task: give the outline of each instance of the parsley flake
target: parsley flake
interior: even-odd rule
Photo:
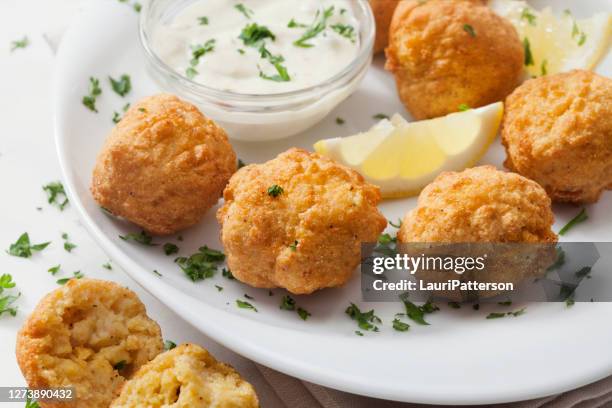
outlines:
[[[172,243],[165,243],[163,246],[164,253],[168,256],[179,252],[179,247],[176,245]]]
[[[57,206],[62,212],[69,201],[66,194],[64,187],[62,183],[58,181],[59,182],[52,182],[42,187],[43,191],[47,192],[48,203]]]
[[[567,232],[578,224],[583,222],[587,220],[588,219],[588,215],[585,208],[584,208],[572,219],[559,231],[559,235],[565,235]]]
[[[208,17],[204,16],[198,18],[198,21],[200,25],[207,25],[209,24],[209,20]]]
[[[335,121],[337,125],[342,125],[346,122],[345,121],[343,118],[339,117],[337,117]]]
[[[470,106],[464,103],[463,103],[458,106],[458,111],[463,112],[471,109]]]
[[[26,258],[30,258],[33,252],[41,251],[47,247],[51,242],[47,242],[38,244],[31,244],[29,236],[27,232],[25,232],[19,237],[15,243],[11,244],[7,252],[9,254],[13,256],[21,257]]]
[[[112,88],[114,92],[123,97],[129,93],[132,89],[130,76],[126,74],[122,74],[119,79],[115,79],[109,76],[109,80]]]
[[[401,321],[397,318],[395,318],[392,322],[393,326],[393,330],[394,329],[397,331],[404,332],[409,330],[410,326],[410,325],[406,323]]]
[[[64,243],[64,249],[68,252],[70,253],[73,249],[77,247],[78,246],[69,241],[69,237],[67,233],[63,233],[62,236],[65,242]]]
[[[296,304],[295,300],[291,297],[287,295],[285,295],[281,300],[281,302],[279,308],[282,310],[287,310],[291,311],[295,310],[296,306]]]
[[[389,116],[383,113],[378,113],[374,115],[373,114],[373,119],[377,120],[390,119]]]
[[[143,245],[150,246],[156,246],[159,244],[153,242],[153,237],[142,229],[140,233],[129,233],[123,236],[119,235],[119,239],[120,238],[125,241],[131,241],[139,243]]]
[[[48,271],[51,275],[55,275],[60,271],[61,265],[58,264],[58,265],[52,267],[48,269]]]
[[[282,187],[278,185],[274,184],[267,189],[267,194],[272,197],[277,197],[283,193],[284,191]]]
[[[325,9],[321,13],[321,10],[317,10],[314,21],[307,29],[298,40],[294,41],[294,45],[299,47],[308,48],[315,46],[311,43],[309,41],[318,35],[326,29],[328,20],[333,14],[334,10],[334,6],[330,6],[329,8]]]
[[[348,39],[349,40],[354,43],[355,41],[356,36],[354,27],[350,25],[343,24],[337,23],[338,24],[331,25],[332,30],[334,31],[343,37]]]
[[[244,4],[238,4],[234,6],[234,7],[248,19],[251,19],[254,13],[251,9],[247,8]]]
[[[98,79],[90,76],[89,81],[90,81],[89,86],[89,91],[88,95],[82,97],[82,101],[83,105],[87,107],[89,110],[98,113],[96,106],[97,97],[102,93]]]
[[[374,309],[364,313],[360,310],[358,306],[353,303],[352,302],[348,308],[344,312],[353,320],[357,321],[358,326],[362,329],[368,331],[373,331],[378,332],[379,328],[373,323],[382,323],[382,321],[379,317],[374,314]]]
[[[530,43],[527,37],[526,36],[523,40],[524,53],[525,55],[524,60],[524,64],[525,66],[529,66],[534,65],[534,61],[533,56],[531,52]]]
[[[526,7],[522,9],[521,14],[521,20],[523,20],[527,21],[529,25],[535,26],[536,24],[536,17],[529,8]]]
[[[258,310],[250,303],[245,301],[239,300],[241,299],[236,299],[236,303],[238,307],[242,309],[247,309],[255,311],[253,312],[258,312]]]
[[[302,320],[306,321],[311,314],[306,310],[298,306],[297,313]]]
[[[64,285],[69,281],[72,279],[80,279],[84,277],[84,273],[83,275],[80,271],[75,271],[73,274],[73,276],[69,278],[63,278],[56,281],[56,283],[60,285]]]
[[[164,340],[164,350],[166,351],[171,350],[177,347],[177,344],[174,342],[170,340],[166,340],[165,342]]]
[[[22,39],[13,41],[11,43],[11,52],[13,52],[18,49],[22,49],[26,48],[29,44],[29,40],[27,36],[24,36]]]
[[[204,246],[199,248],[197,252],[189,257],[180,257],[175,259],[175,261],[187,276],[194,282],[213,277],[216,272],[218,267],[218,263],[224,261],[225,255],[221,252]]]
[[[467,32],[471,37],[476,37],[476,33],[473,27],[469,24],[464,24],[463,26],[463,30]]]

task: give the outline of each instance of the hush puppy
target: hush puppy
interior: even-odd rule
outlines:
[[[239,374],[231,367],[219,362],[204,349],[194,344],[184,344],[159,355],[152,361],[140,368],[134,377],[125,384],[119,397],[111,404],[109,408],[139,408],[143,407],[152,408],[172,407],[179,408],[259,408],[258,398],[251,384],[243,380]]]
[[[193,225],[200,221],[206,211],[217,203],[227,182],[237,166],[236,157],[224,130],[213,121],[205,117],[195,106],[172,95],[162,94],[145,98],[129,109],[123,118],[110,133],[95,165],[91,187],[92,196],[103,208],[140,226],[152,234],[170,234]]]
[[[17,361],[30,388],[50,388],[73,387],[77,398],[71,402],[49,401],[39,401],[42,408],[106,408],[117,395],[125,380],[164,349],[160,327],[146,315],[145,307],[134,292],[112,282],[90,279],[71,279],[66,285],[55,290],[42,299],[28,318],[18,334],[16,347]]]
[[[603,190],[612,189],[612,80],[589,71],[575,70],[570,72],[536,78],[526,82],[518,88],[507,98],[501,133],[507,156],[505,163],[506,167],[536,181],[544,187],[554,202],[588,203],[597,201]]]
[[[434,245],[426,254],[441,255],[437,252],[459,251],[458,256],[482,257],[485,252],[488,256],[485,270],[476,270],[459,275],[453,271],[423,271],[416,276],[426,281],[445,282],[451,278],[466,281],[519,283],[529,277],[541,276],[554,260],[555,254],[554,245],[558,238],[551,228],[554,221],[550,200],[543,188],[533,181],[514,173],[501,172],[492,166],[481,166],[458,172],[443,172],[421,192],[416,208],[406,214],[397,235],[401,252],[422,251],[418,244],[433,243],[445,244],[438,246]],[[462,291],[450,291],[441,295],[457,300],[466,300]],[[499,292],[481,291],[477,294],[483,298],[495,295]],[[482,243],[478,246],[458,245],[452,247],[447,244],[463,244]],[[505,245],[514,243],[527,243],[536,245]]]
[[[394,74],[400,98],[413,117],[418,120],[441,116],[458,111],[460,105],[465,104],[473,108],[502,100],[519,84],[523,74],[524,50],[517,33],[511,23],[497,15],[479,1],[455,0],[429,0],[425,2],[415,1],[401,1],[396,9],[390,27],[386,69]]]
[[[374,14],[376,25],[376,34],[374,48],[374,53],[383,52],[388,43],[389,29],[395,9],[400,0],[368,0]]]
[[[228,265],[237,279],[252,286],[266,288],[282,287],[295,294],[307,294],[322,288],[342,285],[349,279],[360,260],[360,243],[375,242],[386,225],[386,218],[376,209],[381,196],[378,188],[368,183],[356,172],[317,154],[294,148],[265,163],[246,166],[234,174],[224,192],[225,205],[218,211],[217,217],[221,225],[221,239],[226,251]]]

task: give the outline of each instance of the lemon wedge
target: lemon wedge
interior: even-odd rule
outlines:
[[[585,19],[576,19],[568,9],[559,15],[555,15],[549,7],[538,11],[529,6],[525,1],[515,0],[490,0],[489,5],[496,13],[508,19],[516,28],[526,51],[526,69],[531,76],[538,76],[567,71],[574,69],[592,69],[607,51],[612,31],[612,13],[602,12]]]
[[[482,157],[497,134],[503,112],[502,101],[479,108],[453,113],[443,117],[410,123],[397,114],[390,119],[384,119],[367,132],[348,137],[319,140],[314,146],[314,150],[360,172],[366,180],[380,187],[383,197],[390,198],[416,195],[442,171],[457,171],[473,165]]]

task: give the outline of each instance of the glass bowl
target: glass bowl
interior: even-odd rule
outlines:
[[[140,41],[146,55],[148,72],[154,80],[164,91],[175,94],[197,105],[205,115],[217,121],[227,132],[231,138],[248,141],[264,141],[285,138],[304,131],[319,122],[333,109],[355,91],[368,69],[372,61],[375,26],[374,16],[367,0],[355,0],[354,13],[360,24],[360,48],[354,60],[337,74],[315,86],[288,92],[268,94],[246,94],[216,89],[195,82],[165,63],[157,54],[152,44],[153,33],[160,25],[169,23],[185,7],[198,0],[152,0],[142,10],[140,20]]]

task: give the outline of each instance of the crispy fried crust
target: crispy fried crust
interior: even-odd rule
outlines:
[[[441,116],[457,111],[461,103],[473,107],[478,107],[502,100],[519,84],[523,74],[524,51],[516,31],[510,23],[477,1],[428,0],[427,2],[402,1],[395,10],[390,29],[386,68],[394,74],[400,98],[415,119],[423,119]],[[470,34],[469,26],[473,29],[474,36]]]
[[[125,218],[154,234],[170,234],[195,224],[200,221],[205,212],[217,202],[230,176],[236,169],[236,156],[229,143],[225,131],[213,121],[207,118],[194,106],[172,95],[162,94],[145,98],[131,108],[112,131],[97,159],[91,186],[93,197],[100,205],[114,214]]]
[[[383,52],[388,43],[389,29],[394,11],[400,0],[369,0],[369,2],[374,14],[376,23],[376,35],[374,49],[374,53]]]
[[[225,205],[218,211],[217,217],[222,227],[221,238],[226,251],[228,264],[236,278],[252,286],[265,288],[282,287],[295,294],[306,294],[322,288],[342,285],[349,279],[360,260],[360,243],[365,242],[375,242],[379,233],[386,227],[386,220],[376,207],[381,198],[378,188],[366,182],[358,173],[319,155],[298,149],[291,149],[276,158],[263,164],[245,166],[233,176],[224,192]],[[284,192],[276,197],[269,196],[267,189],[274,185],[281,186]]]
[[[514,173],[501,172],[492,166],[481,166],[458,172],[443,172],[422,191],[418,199],[418,205],[404,217],[398,236],[399,242],[503,242],[528,242],[539,243],[556,242],[557,237],[551,228],[554,221],[550,200],[543,188],[533,181]]]
[[[183,408],[259,408],[258,398],[251,384],[243,380],[239,374],[232,367],[219,362],[204,349],[199,346],[191,344],[183,344],[171,350],[159,355],[152,361],[140,368],[133,378],[125,384],[120,395],[109,407],[114,408],[160,408],[164,407]]]
[[[554,201],[578,203],[596,202],[604,189],[612,189],[612,80],[584,70],[575,70],[570,72],[541,77],[527,81],[513,92],[506,100],[506,107],[502,125],[502,142],[507,151],[506,167],[540,183]]]
[[[51,292],[41,300],[18,333],[16,350],[17,360],[23,374],[31,388],[74,387],[77,399],[69,403],[39,402],[42,408],[106,408],[117,394],[123,383],[141,366],[149,361],[162,351],[163,343],[159,326],[146,315],[145,307],[134,292],[112,282],[90,279],[72,279],[66,285]]]

